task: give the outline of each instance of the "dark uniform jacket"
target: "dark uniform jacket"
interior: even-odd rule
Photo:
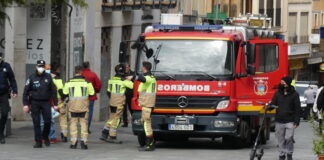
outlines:
[[[50,74],[46,73],[43,73],[40,75],[36,73],[33,73],[28,79],[26,83],[23,95],[23,104],[25,105],[29,105],[31,100],[32,102],[33,100],[38,101],[46,101],[53,100],[54,105],[57,106],[58,102],[57,97],[57,91],[54,83]]]
[[[324,107],[324,89],[322,89],[318,96],[316,103],[317,105],[318,110],[322,110]]]
[[[133,93],[134,93],[133,89],[127,88],[126,91],[125,96],[126,94],[126,98],[132,98],[133,97]],[[126,73],[126,76],[135,76],[135,72],[131,71],[128,73]]]
[[[7,63],[3,61],[0,64],[0,95],[7,94],[8,94],[11,89],[12,91],[12,93],[17,94],[17,85],[14,74],[10,65],[10,64]]]
[[[299,125],[300,119],[301,104],[300,103],[299,94],[295,91],[294,87],[290,87],[290,89],[288,89],[288,91],[287,95],[284,95],[284,91],[282,90],[278,90],[274,95],[271,104],[278,106],[275,119],[276,119],[276,122],[283,123],[287,123],[292,122],[296,125]]]

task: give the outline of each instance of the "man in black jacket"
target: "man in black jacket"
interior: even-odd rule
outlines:
[[[127,111],[128,109],[131,115],[133,113],[131,107],[131,103],[133,96],[133,94],[134,90],[132,89],[127,88],[126,91],[125,96],[126,94],[126,102],[124,106],[123,117],[123,126],[121,127],[128,127],[128,113]],[[136,73],[132,71],[129,64],[125,64],[125,76],[134,76],[135,74]]]
[[[287,156],[287,160],[292,160],[292,156],[294,148],[294,130],[299,126],[300,118],[300,111],[301,109],[299,96],[292,85],[292,78],[288,76],[283,77],[279,86],[279,90],[274,94],[271,104],[278,106],[278,107],[275,119],[276,119],[276,137],[278,141],[279,153],[279,160],[285,160]]]
[[[55,110],[58,110],[57,104],[58,106],[57,91],[55,85],[50,74],[45,73],[45,60],[38,60],[36,67],[36,73],[32,74],[28,79],[26,83],[23,95],[23,102],[24,106],[23,109],[25,112],[29,112],[29,105],[31,105],[30,109],[34,127],[36,145],[35,143],[34,148],[42,148],[42,141],[43,139],[46,146],[50,146],[49,136],[51,123],[51,101],[53,104]],[[43,116],[44,122],[44,128],[42,133],[41,131],[40,120],[40,116]]]
[[[0,53],[0,115],[0,142],[1,144],[5,144],[5,140],[4,131],[6,123],[8,118],[8,114],[10,110],[9,102],[10,96],[14,97],[14,99],[17,95],[17,86],[14,74],[11,67],[9,63],[4,62],[3,55],[3,53]]]

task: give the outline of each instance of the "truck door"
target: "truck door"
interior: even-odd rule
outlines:
[[[251,40],[246,44],[246,53],[244,47],[245,46],[241,46],[237,60],[235,85],[236,91],[236,98],[238,106],[238,111],[260,111],[262,106],[256,106],[255,101],[270,101],[275,91],[274,87],[278,85],[282,77],[288,75],[288,57],[287,44],[282,42],[281,40],[273,39],[268,39],[266,40]]]

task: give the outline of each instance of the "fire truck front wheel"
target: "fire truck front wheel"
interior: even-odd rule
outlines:
[[[239,124],[238,136],[223,136],[223,144],[228,146],[231,147],[247,147],[251,145],[252,144],[252,140],[251,129],[247,122],[246,121],[242,121],[240,125]]]

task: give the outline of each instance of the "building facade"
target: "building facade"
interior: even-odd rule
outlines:
[[[42,59],[49,63],[59,63],[61,67],[62,76],[65,81],[73,76],[74,66],[80,65],[84,61],[89,61],[91,70],[97,73],[102,82],[103,86],[100,94],[98,94],[99,100],[95,102],[94,120],[98,121],[106,119],[108,114],[108,98],[106,94],[107,86],[107,80],[114,75],[114,66],[118,64],[119,50],[119,42],[127,40],[136,40],[139,34],[142,33],[146,26],[160,22],[160,17],[161,11],[167,12],[169,8],[174,8],[176,4],[176,0],[126,0],[87,0],[88,8],[82,8],[71,5],[59,5],[55,6],[48,4],[39,4],[29,0],[29,8],[23,8],[18,6],[6,9],[6,12],[9,16],[11,20],[11,26],[8,21],[0,29],[0,37],[1,43],[0,52],[5,52],[5,60],[12,64],[16,76],[19,89],[19,96],[12,101],[12,120],[25,120],[31,118],[22,112],[22,105],[21,101],[24,85],[27,77],[35,71],[35,64],[38,59]],[[128,62],[134,67],[135,52],[128,55]]]

